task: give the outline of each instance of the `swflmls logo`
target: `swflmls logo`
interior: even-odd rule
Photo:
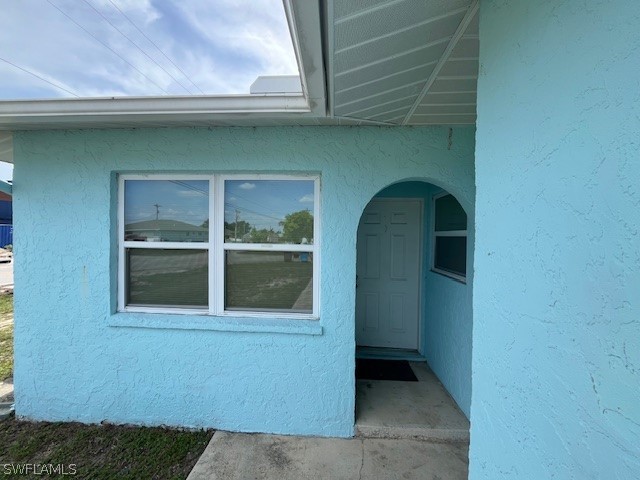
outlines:
[[[28,463],[20,464],[11,464],[7,463],[2,465],[2,471],[4,475],[12,475],[16,476],[21,475],[45,475],[49,476],[56,475],[67,475],[71,476],[77,474],[76,464],[71,464],[67,465],[63,464],[32,464]]]

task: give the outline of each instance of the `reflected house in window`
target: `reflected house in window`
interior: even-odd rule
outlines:
[[[209,229],[174,220],[167,220],[159,219],[130,223],[125,226],[126,231],[125,240],[130,241],[148,241],[171,242],[200,241],[205,241]]]

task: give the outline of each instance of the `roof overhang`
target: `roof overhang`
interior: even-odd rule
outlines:
[[[390,125],[431,125],[476,124],[476,87],[479,68],[479,29],[478,16],[479,0],[384,0],[372,2],[355,2],[351,0],[329,0],[326,5],[328,86],[331,112],[334,117]]]
[[[125,123],[132,126],[150,124],[164,124],[170,126],[177,122],[183,124],[191,121],[215,120],[219,118],[230,119],[232,115],[243,116],[270,117],[278,114],[295,115],[312,114],[307,99],[301,94],[264,94],[259,95],[149,97],[80,98],[45,100],[16,100],[0,102],[0,129],[18,130],[23,129],[66,128],[90,128],[96,125],[105,127]]]
[[[12,140],[9,132],[19,130],[196,126],[352,125],[388,125],[475,124],[475,116],[479,42],[478,27],[478,0],[440,0],[433,2],[418,0],[384,0],[370,4],[348,0],[283,0],[284,7],[300,72],[300,85],[295,92],[283,93],[269,86],[255,91],[271,92],[250,95],[96,98],[0,101],[0,160],[12,162]]]
[[[0,101],[0,137],[0,160],[12,162],[12,142],[8,131],[80,128],[110,128],[180,126],[227,126],[270,125],[278,122],[309,124],[326,116],[325,78],[323,65],[322,34],[320,7],[318,1],[283,0],[285,10],[300,71],[302,92],[269,94],[190,96],[87,98]]]

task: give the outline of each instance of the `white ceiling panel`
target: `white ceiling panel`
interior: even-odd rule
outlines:
[[[429,92],[439,93],[446,92],[470,92],[476,90],[477,78],[473,77],[441,77],[439,76],[433,84]]]
[[[358,88],[336,93],[335,97],[337,103],[343,106],[351,103],[356,100],[361,99],[368,99],[373,98],[377,101],[377,97],[382,94],[397,91],[405,91],[409,90],[413,93],[418,94],[421,86],[425,81],[421,79],[415,81],[415,77],[410,77],[404,82],[397,82],[396,79],[390,79],[381,83],[368,84]]]
[[[449,59],[442,68],[440,72],[440,76],[448,77],[455,76],[472,76],[477,77],[478,74],[479,64],[477,59],[465,59],[459,60],[453,59]]]
[[[468,0],[425,1],[421,0],[403,0],[401,1],[390,1],[374,8],[362,10],[352,15],[335,18],[335,45],[337,50],[349,45],[355,45],[373,38],[387,35],[393,32],[401,31],[417,24],[436,21],[441,18],[468,6]]]
[[[479,55],[479,43],[477,38],[471,37],[465,37],[463,36],[458,42],[452,52],[450,58],[473,58],[477,59]]]
[[[465,36],[474,36],[477,38],[479,34],[479,20],[477,12],[474,17],[468,26],[465,32]]]
[[[425,106],[432,105],[455,104],[464,103],[462,104],[476,103],[476,91],[471,92],[438,93],[431,92],[426,95],[418,108],[419,109]]]
[[[346,70],[334,74],[336,92],[365,82],[376,80],[394,73],[401,72],[427,65],[435,65],[446,48],[446,43],[439,44],[430,46],[407,52],[403,52],[393,56],[384,58],[366,65],[359,64],[351,66]]]
[[[444,114],[442,115],[422,115],[412,118],[411,125],[440,125],[447,124],[445,125],[464,124],[474,124],[476,120],[476,115],[468,115],[464,114],[460,115],[450,114]]]
[[[424,49],[432,45],[446,44],[451,39],[451,22],[439,22],[435,31],[425,27],[417,28],[388,37],[375,39],[366,44],[347,48],[336,52],[334,60],[334,66],[337,72],[349,69],[353,65],[369,64],[380,59],[392,57],[402,52]]]
[[[379,94],[373,97],[368,97],[336,106],[336,115],[346,115],[350,116],[362,112],[366,111],[377,106],[383,106],[388,105],[411,98],[415,101],[419,93],[421,85],[419,84],[413,86],[403,87],[397,90]]]
[[[333,15],[329,20],[330,91],[333,114],[383,122],[421,125],[426,124],[475,123],[476,88],[478,71],[478,25],[477,14],[478,0],[396,0],[380,1],[334,0],[328,10]]]
[[[465,114],[476,115],[476,103],[470,103],[466,104],[462,103],[458,104],[452,104],[430,105],[425,106],[421,104],[416,110],[413,116],[418,117],[422,115],[435,114],[433,115],[452,114],[457,114],[455,115]]]
[[[373,119],[380,121],[384,121],[387,119],[393,118],[407,113],[416,97],[410,99],[401,100],[384,105],[378,105],[354,114],[346,115],[352,117],[357,115],[358,118]]]
[[[369,11],[376,8],[385,8],[391,2],[388,0],[352,0],[348,1],[335,2],[334,10],[335,18],[340,18],[360,14],[358,13]]]
[[[345,102],[351,99],[370,95],[381,91],[385,91],[400,85],[404,85],[413,83],[418,79],[428,78],[434,68],[436,61],[431,63],[412,68],[408,70],[395,72],[339,90],[334,91],[338,102]],[[341,96],[345,98],[338,98]]]

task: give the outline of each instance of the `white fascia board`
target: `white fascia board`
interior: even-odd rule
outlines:
[[[284,113],[309,113],[310,109],[304,96],[297,94],[285,95],[250,95],[139,97],[89,98],[56,99],[50,100],[13,100],[0,102],[0,126],[10,123],[12,118],[28,117],[36,121],[42,121],[49,117],[84,116],[82,115],[113,117],[133,115],[148,116],[174,114],[249,114]]]
[[[300,72],[303,94],[307,98],[310,109],[315,116],[323,117],[327,115],[326,103],[327,99],[322,36],[320,4],[318,0],[283,0],[284,7]]]

